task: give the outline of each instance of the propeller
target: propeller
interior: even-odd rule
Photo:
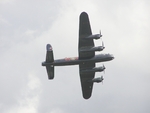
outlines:
[[[105,49],[103,40],[102,39],[102,38],[101,38],[102,44],[101,48],[102,46],[102,49]],[[101,36],[102,37],[101,32],[101,29],[100,31],[100,38]]]
[[[103,76],[101,76],[101,80],[104,80]]]
[[[104,71],[103,71],[105,75],[105,69],[106,69],[103,63],[103,65]]]
[[[103,76],[101,76],[101,81],[103,85],[103,80],[104,80]]]
[[[101,33],[101,29],[100,31],[100,35],[99,33],[100,37],[102,37]]]
[[[103,76],[101,76],[101,81],[103,85],[103,80],[104,80]],[[103,71],[105,75],[105,70],[106,68],[105,67],[103,63],[103,66],[104,70]]]
[[[104,47],[104,42],[102,41],[102,45]],[[102,40],[102,39],[101,39]]]

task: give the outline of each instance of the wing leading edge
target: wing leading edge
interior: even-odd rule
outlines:
[[[87,39],[85,38],[91,35],[92,35],[91,27],[90,24],[89,19],[87,13],[83,12],[83,14],[82,12],[80,16],[79,29],[79,49],[78,47],[79,51],[79,59],[89,59],[95,56],[95,52],[93,51],[85,51],[83,52],[79,50],[89,48],[91,47],[94,47],[94,43],[93,39]],[[92,80],[95,76],[95,72],[89,73],[82,73],[82,70],[87,69],[91,69],[95,67],[95,63],[91,62],[89,63],[83,63],[79,64],[80,76],[82,91],[83,97],[86,99],[90,98],[92,93],[93,86],[93,82],[90,82],[90,80]]]

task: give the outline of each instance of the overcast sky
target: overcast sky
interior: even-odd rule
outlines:
[[[72,0],[0,0],[0,91],[0,113],[150,113],[150,73],[149,69],[150,59],[150,4],[150,0]],[[103,84],[94,84],[93,91],[91,98],[87,100],[83,99],[82,94],[78,66],[55,67],[55,78],[51,81],[48,79],[45,67],[41,67],[41,62],[45,60],[46,50],[46,44],[49,43],[53,46],[54,54],[54,59],[61,58],[78,56],[78,40],[79,20],[79,16],[82,11],[86,11],[89,16],[93,34],[97,33],[101,30],[103,35],[102,39],[104,42],[106,49],[101,53],[109,53],[114,54],[115,58],[113,61],[101,63],[98,63],[97,66],[104,64],[106,68],[105,73],[96,73],[96,78],[102,75],[104,76],[104,80]],[[101,40],[96,40],[95,43],[97,46],[101,44]]]

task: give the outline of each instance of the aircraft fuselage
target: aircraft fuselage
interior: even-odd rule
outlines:
[[[83,64],[87,62],[96,62],[94,63],[98,62],[102,62],[109,61],[114,59],[113,55],[109,54],[98,54],[100,55],[96,55],[92,58],[88,59],[79,59],[78,57],[66,58],[62,59],[54,60],[55,61],[50,63],[46,62],[44,62],[43,61],[42,66],[49,66],[47,65],[56,66],[61,66],[74,65]]]

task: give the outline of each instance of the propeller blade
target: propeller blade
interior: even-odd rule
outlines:
[[[104,70],[105,68],[104,63],[103,65]]]
[[[104,42],[102,40],[102,45],[104,48]]]
[[[103,80],[104,80],[103,76],[101,76],[101,81],[103,85]]]
[[[105,69],[106,69],[103,63],[103,65],[104,71],[103,71],[105,75]]]
[[[100,37],[102,37],[101,30],[100,31]]]
[[[104,42],[103,41],[101,37],[102,45],[103,49],[106,48],[104,46]],[[100,38],[101,36],[102,38],[101,32],[100,30]]]
[[[103,76],[101,76],[101,79],[104,80]]]

